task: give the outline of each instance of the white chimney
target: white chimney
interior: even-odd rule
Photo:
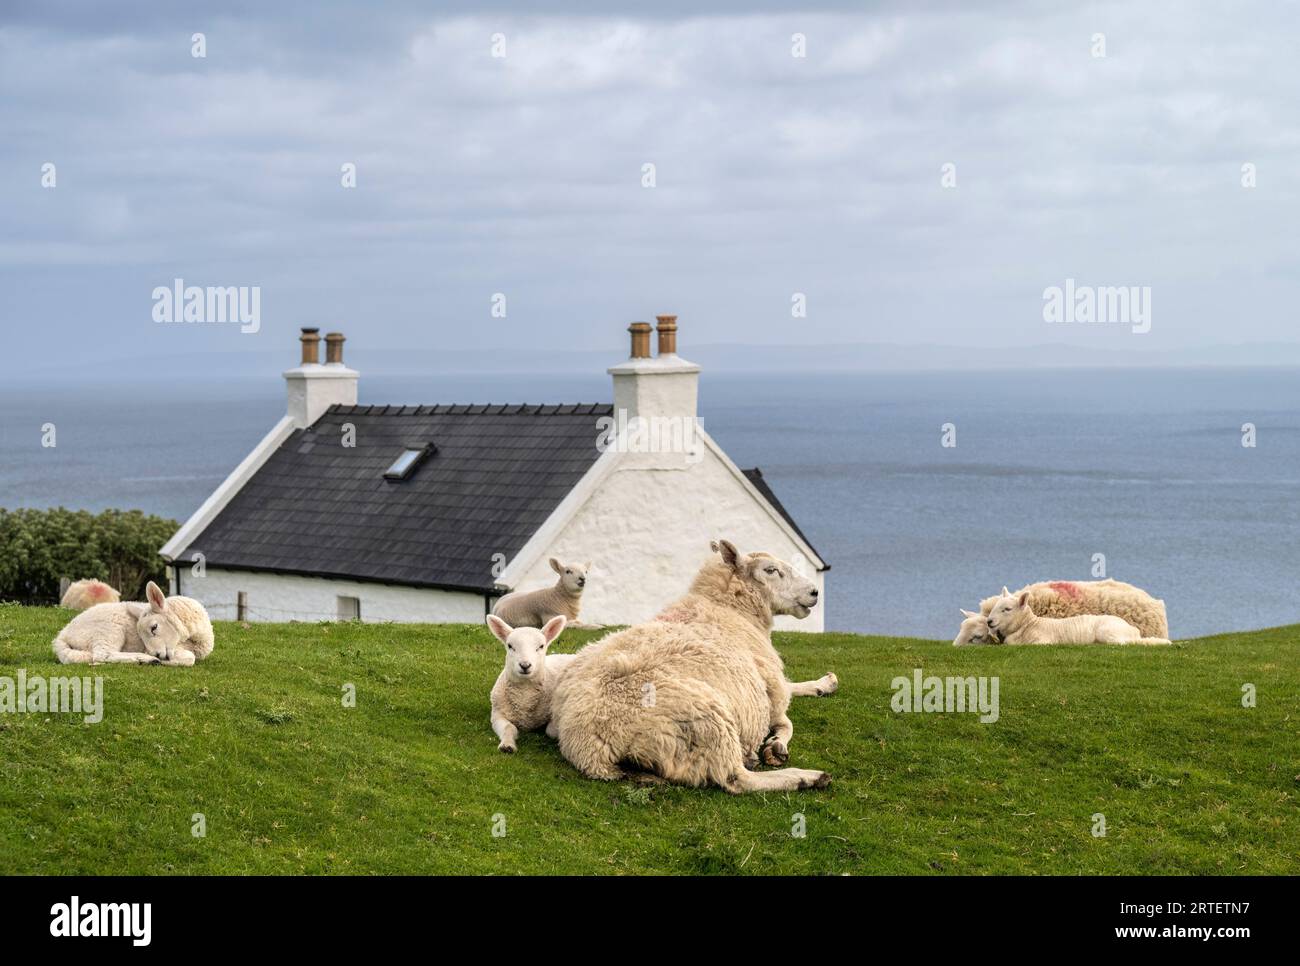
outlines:
[[[288,413],[296,428],[302,429],[314,424],[331,405],[356,405],[358,372],[345,366],[342,360],[342,348],[345,337],[340,333],[327,333],[327,361],[323,366],[319,361],[319,328],[305,327],[301,329],[302,357],[300,366],[282,373],[287,383]]]
[[[628,327],[631,334],[631,355],[625,363],[607,369],[613,380],[614,405],[616,413],[622,409],[629,420],[635,417],[686,417],[693,420],[697,415],[698,382],[700,367],[678,356],[676,352],[676,316],[657,316],[659,354],[651,358],[649,343],[650,324],[645,322],[634,322]]]

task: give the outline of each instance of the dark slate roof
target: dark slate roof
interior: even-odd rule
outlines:
[[[207,565],[220,568],[288,573],[490,593],[495,590],[494,554],[511,561],[599,457],[597,419],[614,415],[611,404],[568,405],[333,406],[310,429],[294,431],[176,560],[203,553]],[[429,444],[437,448],[403,481],[387,481],[383,475],[402,452]],[[802,538],[803,534],[756,468],[742,472]],[[355,426],[355,447],[343,447],[343,425]]]
[[[613,415],[610,404],[564,405],[333,406],[310,428],[294,432],[183,552],[183,559],[201,551],[209,566],[305,574],[487,592],[494,588],[493,554],[512,559],[597,459],[598,418]],[[420,448],[430,442],[438,448],[403,481],[385,481],[384,472],[406,448]],[[355,448],[342,447],[344,423],[355,425]]]
[[[819,559],[821,556],[780,501],[767,483],[759,468],[741,470],[744,476],[749,480],[768,502],[815,553]],[[830,569],[829,564],[825,564],[823,559],[824,569]]]

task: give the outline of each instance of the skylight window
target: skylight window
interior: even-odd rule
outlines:
[[[407,479],[421,462],[436,449],[431,443],[423,447],[407,449],[393,462],[384,475],[385,479],[392,481]]]

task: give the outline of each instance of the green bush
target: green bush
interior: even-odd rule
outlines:
[[[152,579],[165,587],[165,564],[157,552],[178,528],[177,522],[137,511],[106,510],[98,514],[61,508],[0,510],[0,599],[53,602],[59,598],[60,579],[98,578],[117,588],[124,600],[142,600],[147,582]]]

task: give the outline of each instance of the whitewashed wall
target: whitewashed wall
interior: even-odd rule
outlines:
[[[241,590],[247,593],[248,620],[256,622],[336,620],[338,595],[359,598],[362,622],[482,623],[485,614],[484,596],[468,593],[290,575],[223,570],[209,567],[204,577],[195,577],[187,565],[181,569],[181,594],[200,600],[216,620],[235,620],[237,596]]]
[[[550,553],[532,564],[516,586],[526,591],[554,583],[557,578],[547,565],[547,556],[555,556],[564,562],[593,562],[581,609],[582,621],[606,624],[630,624],[650,619],[668,603],[685,593],[695,572],[711,555],[709,540],[720,537],[731,540],[741,552],[763,550],[793,563],[801,551],[721,460],[704,446],[698,462],[691,464],[678,457],[673,468],[657,468],[663,458],[625,456],[552,543]],[[817,583],[822,600],[807,619],[777,618],[776,628],[817,632],[824,630],[825,578],[808,562],[801,571]]]

